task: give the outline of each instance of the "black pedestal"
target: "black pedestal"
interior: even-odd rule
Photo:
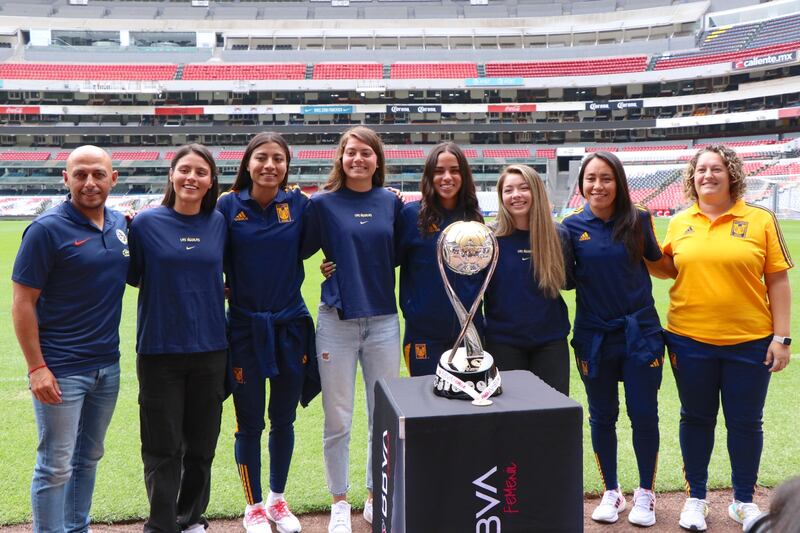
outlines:
[[[432,376],[381,381],[377,384],[373,431],[374,533],[555,532],[583,532],[582,427],[582,410],[579,404],[551,388],[529,371],[501,372],[503,395],[493,398],[492,406],[478,407],[465,400],[451,400],[434,396]]]

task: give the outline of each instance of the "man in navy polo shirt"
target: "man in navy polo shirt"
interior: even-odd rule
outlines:
[[[111,159],[105,151],[95,146],[83,146],[74,150],[67,159],[63,179],[70,193],[64,202],[39,216],[25,229],[13,270],[13,298],[12,313],[16,335],[28,366],[29,387],[32,393],[38,436],[37,458],[31,488],[34,532],[87,532],[90,522],[89,517],[97,463],[103,454],[104,437],[115,407],[119,386],[119,324],[129,258],[125,216],[105,208],[106,198],[117,180],[117,172],[112,170]]]

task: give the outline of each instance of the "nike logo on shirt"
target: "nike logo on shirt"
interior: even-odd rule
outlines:
[[[74,243],[75,246],[80,246],[87,242],[91,238],[84,238],[86,239],[79,240],[75,240]]]

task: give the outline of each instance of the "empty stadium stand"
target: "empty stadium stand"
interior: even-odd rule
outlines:
[[[299,150],[297,157],[299,159],[316,159],[331,160],[335,155],[335,150]]]
[[[160,153],[157,151],[113,151],[111,154],[112,160],[123,161],[154,161],[160,159]]]
[[[501,148],[499,149],[483,149],[483,158],[502,158],[515,159],[530,158],[530,149],[514,148]]]
[[[379,79],[383,78],[383,65],[378,63],[319,63],[314,65],[313,74],[313,79]]]
[[[232,160],[237,161],[237,162],[241,160],[244,154],[244,150],[222,150],[216,155],[216,159],[229,161]]]
[[[425,152],[421,149],[386,149],[385,152],[385,157],[388,161],[388,159],[415,159],[417,160],[425,158]]]
[[[528,78],[562,76],[601,75],[628,72],[640,72],[646,70],[649,58],[645,56],[635,56],[598,59],[553,61],[513,62],[491,62],[485,64],[486,77],[509,77],[516,76]]]
[[[184,66],[181,79],[186,80],[285,80],[304,79],[306,72],[306,64],[226,64],[222,65],[216,64],[188,64]]]
[[[395,63],[391,65],[391,73],[390,77],[393,79],[435,79],[458,78],[473,78],[478,77],[477,63]]]
[[[13,151],[9,151],[5,152],[0,152],[0,161],[47,161],[50,157],[50,152],[35,152]]]
[[[800,47],[800,39],[797,39],[797,35],[793,35],[793,41],[756,48],[750,48],[740,51],[711,54],[707,54],[702,52],[675,56],[663,57],[657,60],[655,65],[654,70],[660,70],[682,68],[708,64],[732,62],[758,56],[795,51]]]
[[[89,64],[53,64],[31,63],[0,63],[0,78],[13,79],[96,80],[168,80],[173,79],[178,65],[158,64],[117,64],[111,65]]]

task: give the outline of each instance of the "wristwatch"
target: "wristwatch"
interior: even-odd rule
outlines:
[[[792,339],[789,337],[787,337],[776,335],[773,336],[773,341],[774,341],[787,346],[791,345]]]

